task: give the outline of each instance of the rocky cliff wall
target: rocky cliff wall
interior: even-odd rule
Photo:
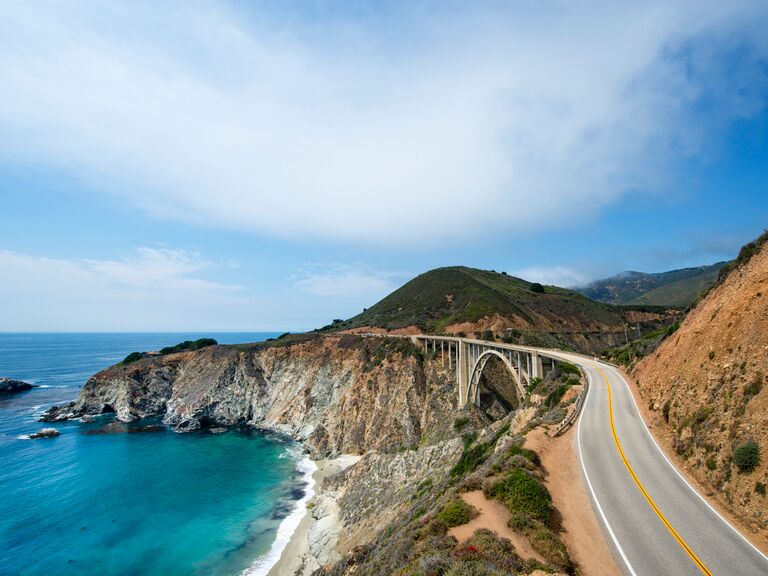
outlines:
[[[436,440],[449,429],[449,414],[455,408],[456,391],[449,374],[425,362],[420,351],[408,341],[335,334],[286,345],[214,346],[198,350],[145,358],[126,365],[116,365],[91,377],[75,403],[50,411],[46,417],[50,420],[112,412],[123,422],[153,416],[162,417],[164,423],[179,431],[189,431],[209,427],[247,424],[285,433],[305,442],[317,455],[330,456],[345,453],[360,453],[372,449],[389,451],[424,443],[428,436]]]

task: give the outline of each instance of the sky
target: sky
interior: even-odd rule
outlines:
[[[610,2],[573,1],[439,2],[319,2],[207,0],[114,2],[79,0],[0,2],[0,331],[79,331],[308,330],[356,314],[411,278],[438,266],[461,265],[504,271],[535,281],[575,287],[625,270],[660,271],[727,260],[768,225],[768,5],[763,0]]]

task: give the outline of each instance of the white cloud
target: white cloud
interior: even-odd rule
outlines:
[[[564,287],[574,287],[585,286],[592,279],[589,275],[582,271],[571,267],[559,265],[552,266],[537,266],[520,269],[512,272],[511,274],[524,279],[530,282],[537,282],[542,284],[559,286]]]
[[[135,254],[123,260],[73,260],[48,258],[0,250],[0,267],[3,271],[3,280],[0,284],[0,331],[29,330],[136,330],[159,329],[167,330],[252,328],[257,320],[249,314],[255,303],[240,286],[212,282],[199,277],[199,273],[212,265],[197,254],[168,248],[138,248]]]
[[[342,298],[353,297],[359,301],[373,303],[393,290],[398,286],[393,279],[398,276],[389,272],[373,271],[360,267],[341,264],[331,264],[323,265],[316,264],[303,267],[293,278],[295,286],[302,291],[315,296],[330,298]]]
[[[766,4],[758,1],[552,2],[523,3],[492,9],[436,4],[394,9],[396,14],[311,16],[264,8],[246,9],[215,1],[111,4],[75,1],[29,1],[4,4],[0,35],[0,160],[54,166],[81,179],[94,189],[117,195],[157,215],[252,231],[265,235],[404,244],[466,239],[495,231],[530,232],[586,217],[631,189],[657,189],[667,180],[669,163],[700,151],[722,126],[764,106],[765,76],[756,65],[766,57]],[[707,108],[695,116],[691,110],[703,102]]]

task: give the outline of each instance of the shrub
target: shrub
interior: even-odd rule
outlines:
[[[490,486],[486,495],[499,500],[513,513],[524,513],[547,524],[550,522],[552,508],[550,495],[547,489],[537,480],[522,469],[515,468],[506,477]]]
[[[766,494],[766,484],[762,482],[758,481],[755,484],[755,492],[761,495],[765,496]]]
[[[741,472],[748,473],[754,470],[759,465],[760,457],[760,452],[758,444],[753,440],[750,439],[745,443],[734,450],[732,457],[734,462]]]
[[[478,515],[477,510],[460,498],[446,504],[438,514],[438,519],[445,523],[449,528],[465,524]]]
[[[545,289],[543,285],[539,283],[533,282],[535,283],[531,283],[530,288],[531,292],[538,293],[544,293]]]
[[[520,455],[536,465],[540,465],[540,460],[539,456],[535,451],[530,449],[526,449],[520,446],[515,444],[510,447],[509,452],[510,456]]]
[[[717,468],[717,464],[715,458],[713,457],[709,457],[706,461],[706,465],[709,470],[714,470]]]
[[[549,530],[545,528],[541,528],[528,535],[532,547],[552,566],[557,569],[568,573],[572,568],[570,559],[566,548],[562,542]]]
[[[748,402],[753,397],[757,395],[761,390],[763,385],[762,382],[762,374],[757,374],[754,379],[751,383],[746,385],[744,389],[744,402]]]
[[[663,405],[662,410],[662,414],[664,419],[668,424],[670,414],[671,400],[667,399]]]
[[[491,446],[487,443],[483,442],[471,447],[468,447],[465,439],[465,448],[458,462],[454,466],[451,471],[451,476],[456,477],[464,475],[475,471],[479,466],[485,462],[489,455],[488,453]]]
[[[567,362],[559,362],[558,367],[560,373],[565,374],[573,374],[579,376],[581,375],[579,368],[575,365],[571,363]]]
[[[561,385],[556,389],[549,394],[546,399],[544,403],[545,407],[551,408],[555,406],[559,403],[563,396],[570,386],[568,385]]]
[[[456,565],[446,572],[446,576],[504,576],[503,573],[495,569],[487,567],[484,562],[473,560],[468,561],[464,561]]]
[[[196,350],[210,346],[217,345],[217,340],[210,338],[204,338],[193,341],[188,340],[173,346],[165,347],[160,350],[160,354],[168,354],[188,350]]]
[[[136,361],[140,359],[144,356],[144,354],[140,352],[133,352],[128,355],[125,358],[121,363],[121,364],[126,365]]]
[[[460,417],[455,419],[454,424],[453,426],[456,431],[458,431],[465,427],[466,425],[470,423],[470,418],[468,417]]]
[[[710,350],[708,354],[709,359],[712,360],[715,358],[715,354],[714,350]]]

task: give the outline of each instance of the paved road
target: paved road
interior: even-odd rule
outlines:
[[[563,353],[568,360],[579,364],[587,371],[591,385],[577,428],[577,439],[579,454],[593,504],[622,567],[627,574],[641,576],[684,575],[749,576],[768,576],[768,560],[723,520],[683,479],[658,448],[641,418],[628,386],[618,371],[608,365]]]

